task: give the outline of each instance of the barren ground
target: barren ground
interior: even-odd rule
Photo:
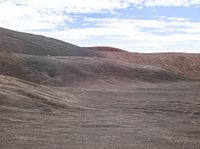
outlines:
[[[129,53],[120,49],[107,47],[82,48],[74,45],[47,37],[22,33],[0,28],[0,149],[175,149],[200,149],[200,80],[200,54],[173,53],[157,54],[149,54]]]
[[[159,148],[185,148],[196,149],[200,148],[200,103],[199,99],[200,95],[200,82],[182,82],[158,84],[144,83],[132,84],[125,86],[113,86],[109,88],[69,88],[61,87],[57,88],[36,86],[29,90],[24,90],[22,86],[28,87],[25,83],[18,80],[15,84],[12,91],[5,101],[1,101],[0,110],[0,143],[1,149],[25,149],[29,148],[40,149],[102,149],[130,149],[135,148],[139,149],[148,148],[152,149]],[[52,103],[52,99],[60,101],[63,101],[63,98],[70,99],[65,101],[65,106],[60,106]],[[0,86],[1,92],[0,97],[3,98],[3,88],[5,91],[5,84],[9,88],[9,84],[16,81],[11,80],[4,83],[4,87]],[[26,104],[22,102],[23,98],[18,98],[24,96],[30,102],[28,109]],[[18,102],[9,104],[8,102],[16,102],[10,98],[16,92],[15,98]],[[51,97],[54,91],[59,93],[57,98]],[[18,106],[16,105],[20,100],[22,103]],[[46,101],[42,105],[40,101]],[[34,101],[31,100],[37,100],[38,104]],[[20,90],[24,91],[23,95]],[[40,90],[43,94],[41,96]]]

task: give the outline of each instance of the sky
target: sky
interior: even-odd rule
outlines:
[[[185,52],[200,53],[200,0],[0,0],[0,27],[2,27],[18,31],[33,33],[55,38],[84,47],[93,46],[110,46],[124,49],[133,52],[142,52],[146,53],[159,52]]]

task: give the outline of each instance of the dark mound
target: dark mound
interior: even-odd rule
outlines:
[[[43,57],[27,55],[15,54],[10,54],[0,53],[0,75],[6,75],[15,77],[30,81],[37,83],[58,86],[66,86],[79,85],[84,82],[89,83],[95,83],[102,82],[115,83],[115,81],[125,80],[129,81],[147,81],[151,82],[162,81],[172,81],[182,78],[170,72],[160,68],[156,67],[145,66],[113,61],[105,58],[89,57]]]
[[[130,52],[117,48],[113,47],[101,46],[98,46],[94,47],[90,47],[88,48],[94,50],[98,51],[111,52],[124,52],[128,53]]]
[[[100,56],[96,52],[88,49],[79,47],[59,40],[38,35],[35,35],[26,33],[18,32],[2,28],[0,28],[0,51],[2,51],[10,53],[18,53],[31,55],[46,56],[48,55],[53,56]]]

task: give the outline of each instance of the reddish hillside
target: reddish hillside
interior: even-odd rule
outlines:
[[[178,74],[181,74],[192,79],[200,79],[200,54],[196,54],[178,53],[163,53],[147,54],[131,53],[133,54],[127,53],[123,53],[117,52],[119,53],[107,52],[102,52],[105,56],[116,60],[121,61],[138,64],[145,65],[150,65],[160,67],[174,72]]]
[[[125,52],[129,53],[129,52],[118,48],[105,46],[97,46],[95,47],[89,47],[89,49],[91,49],[99,51],[113,52]]]

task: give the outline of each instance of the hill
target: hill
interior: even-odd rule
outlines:
[[[103,47],[82,48],[77,46],[54,39],[41,36],[17,32],[0,28],[0,148],[5,149],[25,149],[29,148],[46,149],[64,148],[75,149],[88,149],[101,148],[108,149],[121,148],[125,149],[186,148],[200,149],[200,111],[200,83],[198,80],[200,76],[199,54],[179,54],[181,53],[150,54],[130,53],[117,48]]]
[[[182,75],[187,78],[196,80],[197,78],[199,81],[200,77],[200,54],[182,53],[152,53],[148,54],[139,53],[119,52],[112,52],[103,50],[101,52],[105,57],[110,58],[114,60],[125,62],[142,65],[146,66],[146,65],[159,67],[165,69],[174,73]]]
[[[88,47],[86,48],[98,51],[112,52],[124,52],[129,53],[129,52],[121,49],[112,47],[104,46],[96,46],[94,47]]]
[[[43,56],[93,56],[100,56],[96,52],[88,49],[79,47],[72,44],[68,43],[58,40],[39,35],[35,35],[26,33],[18,32],[11,30],[6,29],[4,28],[0,28],[0,51],[6,52],[9,53],[16,53],[32,55]]]
[[[134,81],[145,81],[149,82],[170,81],[179,80],[183,78],[162,68],[139,65],[131,64],[127,63],[114,61],[111,59],[92,57],[46,57],[42,57],[30,55],[14,54],[2,53],[1,51],[0,56],[0,74],[14,77],[30,81],[36,83],[49,85],[60,86],[67,86],[80,85],[84,83],[89,84],[98,83],[99,85],[102,83],[114,83],[126,80],[127,82]]]

